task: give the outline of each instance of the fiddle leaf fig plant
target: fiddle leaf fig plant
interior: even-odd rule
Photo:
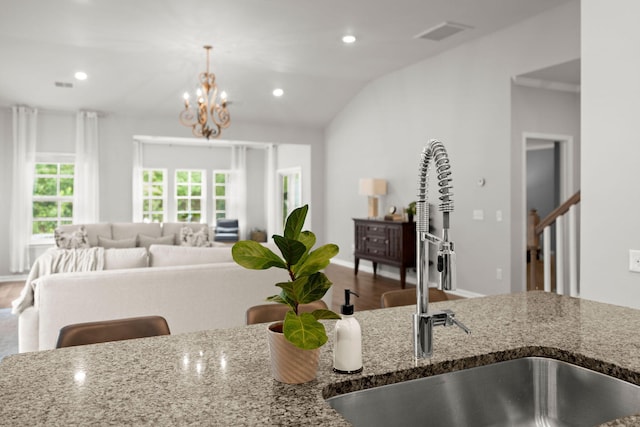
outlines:
[[[299,313],[299,304],[307,304],[322,298],[333,284],[321,270],[328,266],[331,258],[338,254],[339,248],[334,244],[326,244],[313,250],[317,237],[310,231],[302,231],[308,210],[308,204],[292,211],[286,221],[283,235],[274,235],[273,240],[281,253],[281,257],[257,241],[246,240],[235,243],[232,249],[232,255],[235,262],[241,266],[250,269],[282,268],[288,271],[290,281],[274,284],[281,289],[279,293],[266,299],[289,306],[283,324],[283,332],[286,339],[297,347],[304,349],[316,349],[325,344],[328,338],[324,326],[318,320],[325,319],[340,319],[339,315],[330,310],[321,309],[308,313]]]

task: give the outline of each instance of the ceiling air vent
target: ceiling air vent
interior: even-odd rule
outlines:
[[[435,41],[440,41],[457,33],[467,29],[472,29],[473,27],[466,25],[457,23],[449,22],[443,22],[417,35],[415,38],[419,38],[424,39]]]
[[[61,82],[57,81],[53,83],[56,87],[67,88],[73,88],[73,84],[68,82]]]

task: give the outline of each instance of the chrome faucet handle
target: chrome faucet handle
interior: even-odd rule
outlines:
[[[448,309],[446,309],[442,312],[446,314],[445,325],[446,326],[456,325],[457,326],[468,334],[471,334],[471,330],[467,327],[461,322],[455,318],[455,313]]]

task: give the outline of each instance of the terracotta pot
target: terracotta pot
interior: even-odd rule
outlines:
[[[301,349],[288,342],[282,332],[282,321],[269,325],[268,330],[268,337],[270,353],[271,370],[274,378],[278,381],[289,384],[300,384],[316,379],[320,349],[308,350]]]

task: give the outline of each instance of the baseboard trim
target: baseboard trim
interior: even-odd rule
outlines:
[[[11,276],[0,276],[0,283],[7,282],[23,281],[27,279],[27,275],[13,275]]]

